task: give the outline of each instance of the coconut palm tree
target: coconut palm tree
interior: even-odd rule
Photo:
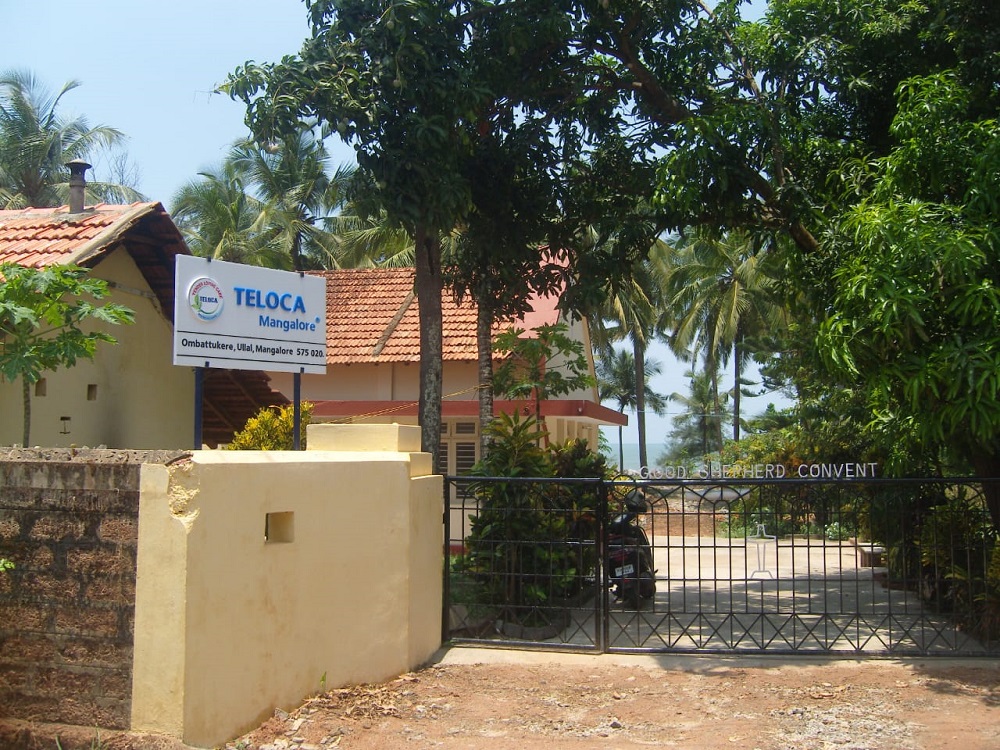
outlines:
[[[340,266],[335,236],[325,229],[326,222],[336,210],[344,206],[349,183],[355,170],[353,166],[341,165],[331,175],[329,171],[329,157],[322,142],[309,133],[298,133],[263,147],[251,141],[243,141],[234,146],[227,160],[243,178],[260,202],[261,210],[254,230],[289,256],[293,270]]]
[[[385,268],[399,268],[412,266],[414,257],[414,242],[403,228],[390,226],[385,210],[381,210],[372,215],[363,214],[355,203],[349,201],[340,213],[326,221],[326,227],[337,237],[338,255],[337,260],[340,267],[351,268],[380,267]]]
[[[694,349],[702,353],[706,372],[712,380],[716,411],[720,410],[717,375],[720,364],[734,363],[733,413],[733,437],[738,441],[740,434],[740,401],[743,372],[751,354],[745,344],[753,334],[780,326],[784,318],[784,308],[776,301],[776,281],[769,268],[773,255],[771,237],[761,241],[742,232],[731,232],[721,237],[705,229],[698,229],[675,245],[673,253],[661,260],[667,264],[667,304],[676,317],[670,342],[673,350],[678,353]]]
[[[597,362],[598,389],[600,400],[615,402],[619,410],[622,414],[628,409],[637,409],[639,402],[635,376],[638,369],[632,352],[626,349],[615,349],[602,353]],[[647,360],[642,370],[646,381],[642,390],[645,396],[645,405],[660,416],[665,415],[668,402],[673,397],[663,395],[651,389],[648,382],[649,377],[660,374],[662,367],[657,360]],[[619,471],[624,470],[623,439],[623,428],[619,424],[618,431],[619,453]],[[646,466],[640,456],[640,465]]]
[[[69,81],[54,95],[44,89],[29,71],[9,71],[0,76],[0,208],[47,207],[63,205],[68,199],[69,171],[64,164],[74,159],[92,160],[102,150],[122,145],[125,137],[119,130],[103,125],[91,127],[83,116],[68,120],[59,115],[58,108],[64,95],[81,85],[76,81]],[[91,180],[87,185],[87,197],[89,201],[127,202],[142,199],[142,195],[129,187]]]
[[[268,242],[255,228],[264,207],[261,201],[249,194],[245,188],[245,177],[233,162],[225,161],[219,168],[200,173],[199,178],[184,185],[173,198],[173,217],[193,254],[200,256],[267,267],[288,269],[291,265],[290,258],[278,244]]]
[[[647,364],[645,353],[654,339],[661,337],[668,322],[668,309],[664,304],[664,277],[661,271],[662,265],[653,262],[652,258],[662,255],[670,248],[658,238],[652,243],[649,256],[635,263],[632,272],[624,282],[612,284],[604,304],[591,319],[591,333],[594,345],[602,359],[612,355],[613,343],[620,341],[630,341],[635,369],[633,374],[636,417],[639,439],[639,460],[642,467],[648,464],[645,416],[648,410],[646,391],[649,376],[644,370]]]
[[[719,395],[713,385],[718,379],[706,370],[696,371],[692,370],[688,374],[690,381],[688,394],[673,393],[670,398],[683,407],[683,411],[673,419],[674,428],[670,434],[671,443],[668,455],[671,460],[705,456],[722,449],[722,425],[731,415],[728,405],[728,394]]]

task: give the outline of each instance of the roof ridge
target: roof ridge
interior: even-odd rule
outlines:
[[[372,354],[373,358],[379,356],[412,303],[416,296],[415,292],[411,289],[407,294],[397,311],[386,327],[373,349]]]
[[[107,230],[99,234],[83,245],[74,253],[70,255],[69,262],[75,264],[79,264],[101,251],[112,246],[117,240],[146,214],[155,212],[157,206],[162,206],[157,202],[145,202],[147,203],[119,204],[127,209],[115,223],[110,225]]]

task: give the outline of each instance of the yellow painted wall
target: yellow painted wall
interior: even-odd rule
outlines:
[[[125,305],[136,312],[136,323],[128,326],[103,326],[119,341],[117,345],[99,344],[94,361],[81,360],[72,368],[45,373],[45,396],[32,396],[31,444],[43,446],[106,446],[114,448],[151,449],[190,447],[193,437],[194,382],[191,369],[172,366],[172,328],[159,310],[158,303],[147,296],[116,288],[106,300]],[[22,440],[23,409],[21,383],[0,382],[0,445],[20,444]],[[92,275],[149,294],[149,288],[128,253],[119,247],[92,271]],[[88,401],[88,385],[96,386],[96,398]],[[71,418],[65,423],[60,419],[64,415]]]
[[[278,707],[289,709],[325,684],[327,688],[387,679],[424,663],[440,645],[443,548],[441,477],[430,475],[430,455],[419,453],[419,429],[395,425],[309,425],[309,452],[195,452],[190,462],[170,466],[144,465],[140,508],[132,712],[133,729],[168,733],[194,746],[212,747],[257,725]],[[283,529],[271,527],[272,541],[265,541],[265,517],[278,513],[291,514],[290,541],[273,541]]]

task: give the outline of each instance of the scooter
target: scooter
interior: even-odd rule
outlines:
[[[609,521],[607,540],[607,569],[612,591],[617,600],[638,609],[643,601],[650,599],[655,595],[655,573],[651,545],[644,531],[638,523],[639,514],[647,511],[649,506],[640,490],[632,489],[623,500],[624,511]]]

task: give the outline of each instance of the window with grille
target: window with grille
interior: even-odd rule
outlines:
[[[478,442],[462,442],[454,444],[455,450],[455,475],[467,475],[477,460]]]
[[[438,472],[453,475],[463,475],[469,472],[478,459],[478,421],[442,421],[441,439],[438,461]]]

